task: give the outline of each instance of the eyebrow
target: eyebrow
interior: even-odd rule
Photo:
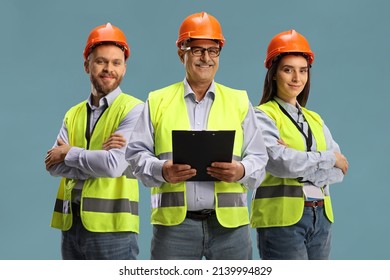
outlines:
[[[282,67],[294,68],[305,69],[305,68],[308,69],[309,67],[310,66],[306,66],[298,67],[300,66],[296,67],[291,65],[286,64],[281,66]]]
[[[99,57],[95,57],[94,60],[103,59],[101,60],[108,61],[122,61],[122,59],[120,58],[116,58],[110,59],[103,56],[97,56]]]
[[[219,46],[212,46],[208,47],[196,46],[188,46],[191,48],[198,48],[205,49],[214,48],[219,49]]]

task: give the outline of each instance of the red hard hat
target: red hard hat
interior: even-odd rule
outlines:
[[[222,33],[222,29],[217,19],[211,15],[204,12],[193,14],[184,19],[180,27],[176,44],[179,48],[182,42],[189,39],[208,39],[217,40],[222,48],[223,44],[224,46],[225,39]]]
[[[85,59],[87,59],[94,46],[106,42],[111,42],[115,44],[119,47],[123,49],[125,56],[126,60],[130,55],[130,49],[127,43],[126,38],[123,32],[117,27],[108,23],[106,25],[102,25],[95,28],[91,31],[87,40],[85,48],[83,54]]]
[[[313,64],[314,58],[314,54],[311,50],[308,42],[305,37],[294,30],[288,30],[290,31],[285,31],[278,34],[272,38],[268,46],[266,59],[264,62],[266,68],[268,69],[270,68],[275,57],[281,54],[286,53],[302,53],[306,55],[309,65]]]

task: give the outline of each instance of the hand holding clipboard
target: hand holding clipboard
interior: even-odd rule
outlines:
[[[204,130],[200,131],[194,130],[172,130],[173,162],[175,164],[187,164],[198,171],[196,175],[187,181],[215,181],[218,180],[207,173],[207,167],[210,167],[213,162],[232,162],[235,131],[233,130]]]

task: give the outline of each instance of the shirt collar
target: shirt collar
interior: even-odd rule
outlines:
[[[99,103],[99,107],[104,106],[102,105],[110,106],[119,95],[120,93],[121,95],[122,91],[119,86],[117,88],[105,96],[100,99]],[[91,93],[87,101],[91,109],[95,107],[92,105],[92,95]]]
[[[190,95],[194,96],[195,95],[193,91],[186,78],[185,78],[183,82],[184,84],[184,97],[190,96]],[[215,84],[214,80],[213,80],[208,90],[207,91],[206,96],[211,95],[209,96],[213,98],[215,95]]]
[[[301,107],[298,102],[296,102],[296,106],[291,105],[291,104],[286,102],[279,98],[280,97],[275,96],[274,99],[277,103],[278,103],[290,114],[298,114],[298,113],[302,114],[302,110]]]

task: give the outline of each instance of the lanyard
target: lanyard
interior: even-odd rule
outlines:
[[[289,118],[301,133],[304,137],[306,142],[307,151],[311,151],[312,143],[312,132],[308,122],[305,120],[307,122],[308,126],[308,134],[307,136],[301,127],[291,116],[278,102],[279,107],[284,114]],[[304,118],[304,115],[303,116]]]
[[[92,110],[89,105],[90,104],[86,103],[87,109],[87,124],[86,128],[85,137],[87,141],[87,150],[89,149],[90,141],[92,134],[97,124],[100,119],[100,118],[108,107],[109,106],[106,106],[98,118],[94,125],[92,129],[90,129],[91,114]]]

